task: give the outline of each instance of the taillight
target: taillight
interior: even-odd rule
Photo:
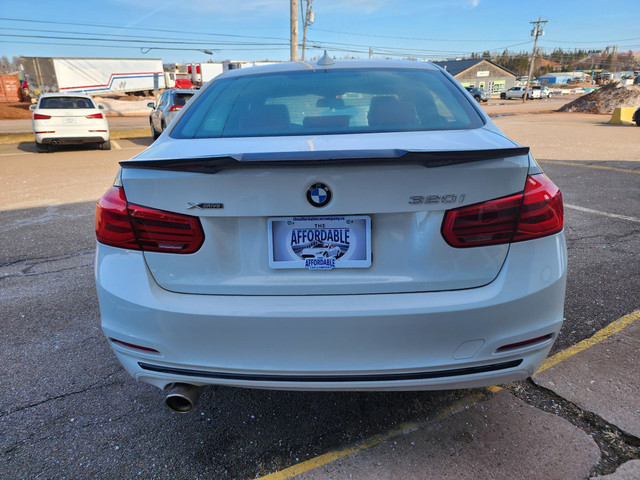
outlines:
[[[175,105],[169,108],[170,113],[172,111],[176,111],[181,109],[182,107],[183,106],[179,106]]]
[[[91,119],[103,119],[104,117],[102,113],[94,113],[96,114],[91,114],[86,116],[86,118]]]
[[[51,119],[51,116],[37,113],[34,113],[33,115],[33,119],[36,120],[40,120]]]
[[[563,227],[563,207],[562,194],[555,184],[544,174],[528,176],[524,194],[524,200],[517,231],[514,237],[514,241],[519,241],[546,236],[560,232]]]
[[[442,227],[442,234],[449,245],[459,248],[501,244],[539,238],[560,232],[563,227],[563,208],[561,192],[544,174],[530,175],[526,181],[524,192],[506,197],[446,211]]]
[[[195,217],[149,208],[128,203],[123,187],[112,187],[98,202],[96,206],[95,225],[96,235],[99,242],[104,244],[122,248],[147,251],[188,254],[197,251],[203,243],[204,235],[199,219]]]

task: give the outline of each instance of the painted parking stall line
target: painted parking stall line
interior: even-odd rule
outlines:
[[[611,167],[599,165],[583,164],[585,163],[554,160],[544,160],[536,159],[540,163],[547,163],[555,165],[577,166],[578,167],[595,169],[612,171],[640,175],[640,170],[626,169],[615,167]]]
[[[340,450],[332,451],[309,460],[259,478],[258,480],[287,480],[306,472],[316,469],[340,459],[368,449],[388,440],[409,434],[425,426],[434,420],[430,420],[428,422],[403,424],[398,428],[383,434],[377,435],[353,446]],[[546,359],[536,373],[540,373],[607,339],[640,319],[640,309],[618,319],[588,338]],[[435,419],[439,420],[447,416],[455,414],[488,397],[485,392],[496,393],[503,389],[498,386],[490,386],[464,398],[442,411]]]
[[[587,208],[569,204],[565,203],[563,207],[567,208],[587,213],[595,214],[612,218],[625,220],[640,223],[640,218],[604,212]]]
[[[427,425],[427,422],[404,423],[398,428],[382,434],[371,437],[359,443],[354,446],[339,450],[332,451],[309,460],[259,478],[258,480],[287,480],[301,474],[321,467],[337,460],[368,449],[388,440],[407,435]],[[450,406],[446,408],[435,417],[435,420],[439,420],[451,415],[455,414],[468,408],[488,396],[481,391],[478,392],[467,396]]]

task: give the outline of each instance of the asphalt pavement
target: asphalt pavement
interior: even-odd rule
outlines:
[[[538,115],[499,118],[500,126],[513,138],[531,146],[542,167],[563,191],[569,260],[565,323],[549,359],[532,379],[495,388],[438,392],[373,393],[333,393],[281,392],[226,388],[206,389],[196,409],[187,416],[168,411],[162,404],[162,392],[129,378],[111,352],[101,332],[93,276],[93,215],[95,200],[109,187],[119,162],[149,145],[151,139],[119,140],[111,152],[70,146],[50,154],[36,154],[31,143],[0,147],[0,478],[197,478],[208,479],[263,478],[274,480],[287,478],[466,479],[586,479],[591,477],[625,480],[640,479],[640,396],[637,363],[640,340],[640,234],[640,148],[640,128],[611,127],[581,116]],[[572,144],[549,148],[563,138],[570,138]]]

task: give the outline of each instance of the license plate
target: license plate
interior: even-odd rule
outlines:
[[[370,216],[337,216],[335,217],[304,217],[272,218],[268,219],[268,235],[270,256],[269,264],[272,269],[291,269],[328,270],[336,268],[367,268],[371,266],[371,239]]]

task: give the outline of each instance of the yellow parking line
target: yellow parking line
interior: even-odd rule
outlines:
[[[586,165],[581,163],[575,162],[564,161],[552,160],[537,160],[538,162],[543,163],[548,163],[561,165],[576,166],[587,168],[615,171],[625,173],[640,174],[640,170],[622,169],[623,168],[610,167],[598,165]]]
[[[330,452],[292,466],[277,472],[259,478],[258,480],[285,480],[290,479],[305,472],[319,468],[334,461],[367,449],[377,445],[387,440],[405,435],[414,431],[426,425],[426,422],[420,423],[414,422],[400,425],[400,427],[389,432],[371,437],[354,446],[343,449]],[[480,391],[467,396],[440,412],[436,418],[438,420],[464,409],[476,403],[487,396]]]
[[[540,373],[550,368],[587,349],[619,332],[634,322],[640,319],[640,309],[618,319],[599,331],[591,337],[580,342],[546,359],[541,366],[535,373]],[[503,389],[497,386],[486,387],[490,392],[495,393]]]
[[[546,359],[536,373],[540,373],[577,354],[589,348],[619,332],[636,321],[640,319],[640,309],[633,312],[618,319],[599,331],[591,337],[580,342]]]
[[[408,434],[428,424],[424,423],[409,423],[403,424],[398,428],[384,434],[374,436],[354,446],[330,452],[292,466],[282,470],[259,478],[258,480],[287,480],[308,471],[316,469],[334,461],[375,446],[387,440]],[[591,337],[582,341],[577,344],[546,359],[536,373],[540,373],[553,366],[587,349],[619,332],[636,321],[640,319],[640,309],[620,318],[601,330]],[[455,413],[474,404],[487,396],[480,390],[476,393],[469,395],[442,411],[435,419],[438,420]],[[498,386],[491,386],[485,389],[492,393],[498,393],[503,388]]]

